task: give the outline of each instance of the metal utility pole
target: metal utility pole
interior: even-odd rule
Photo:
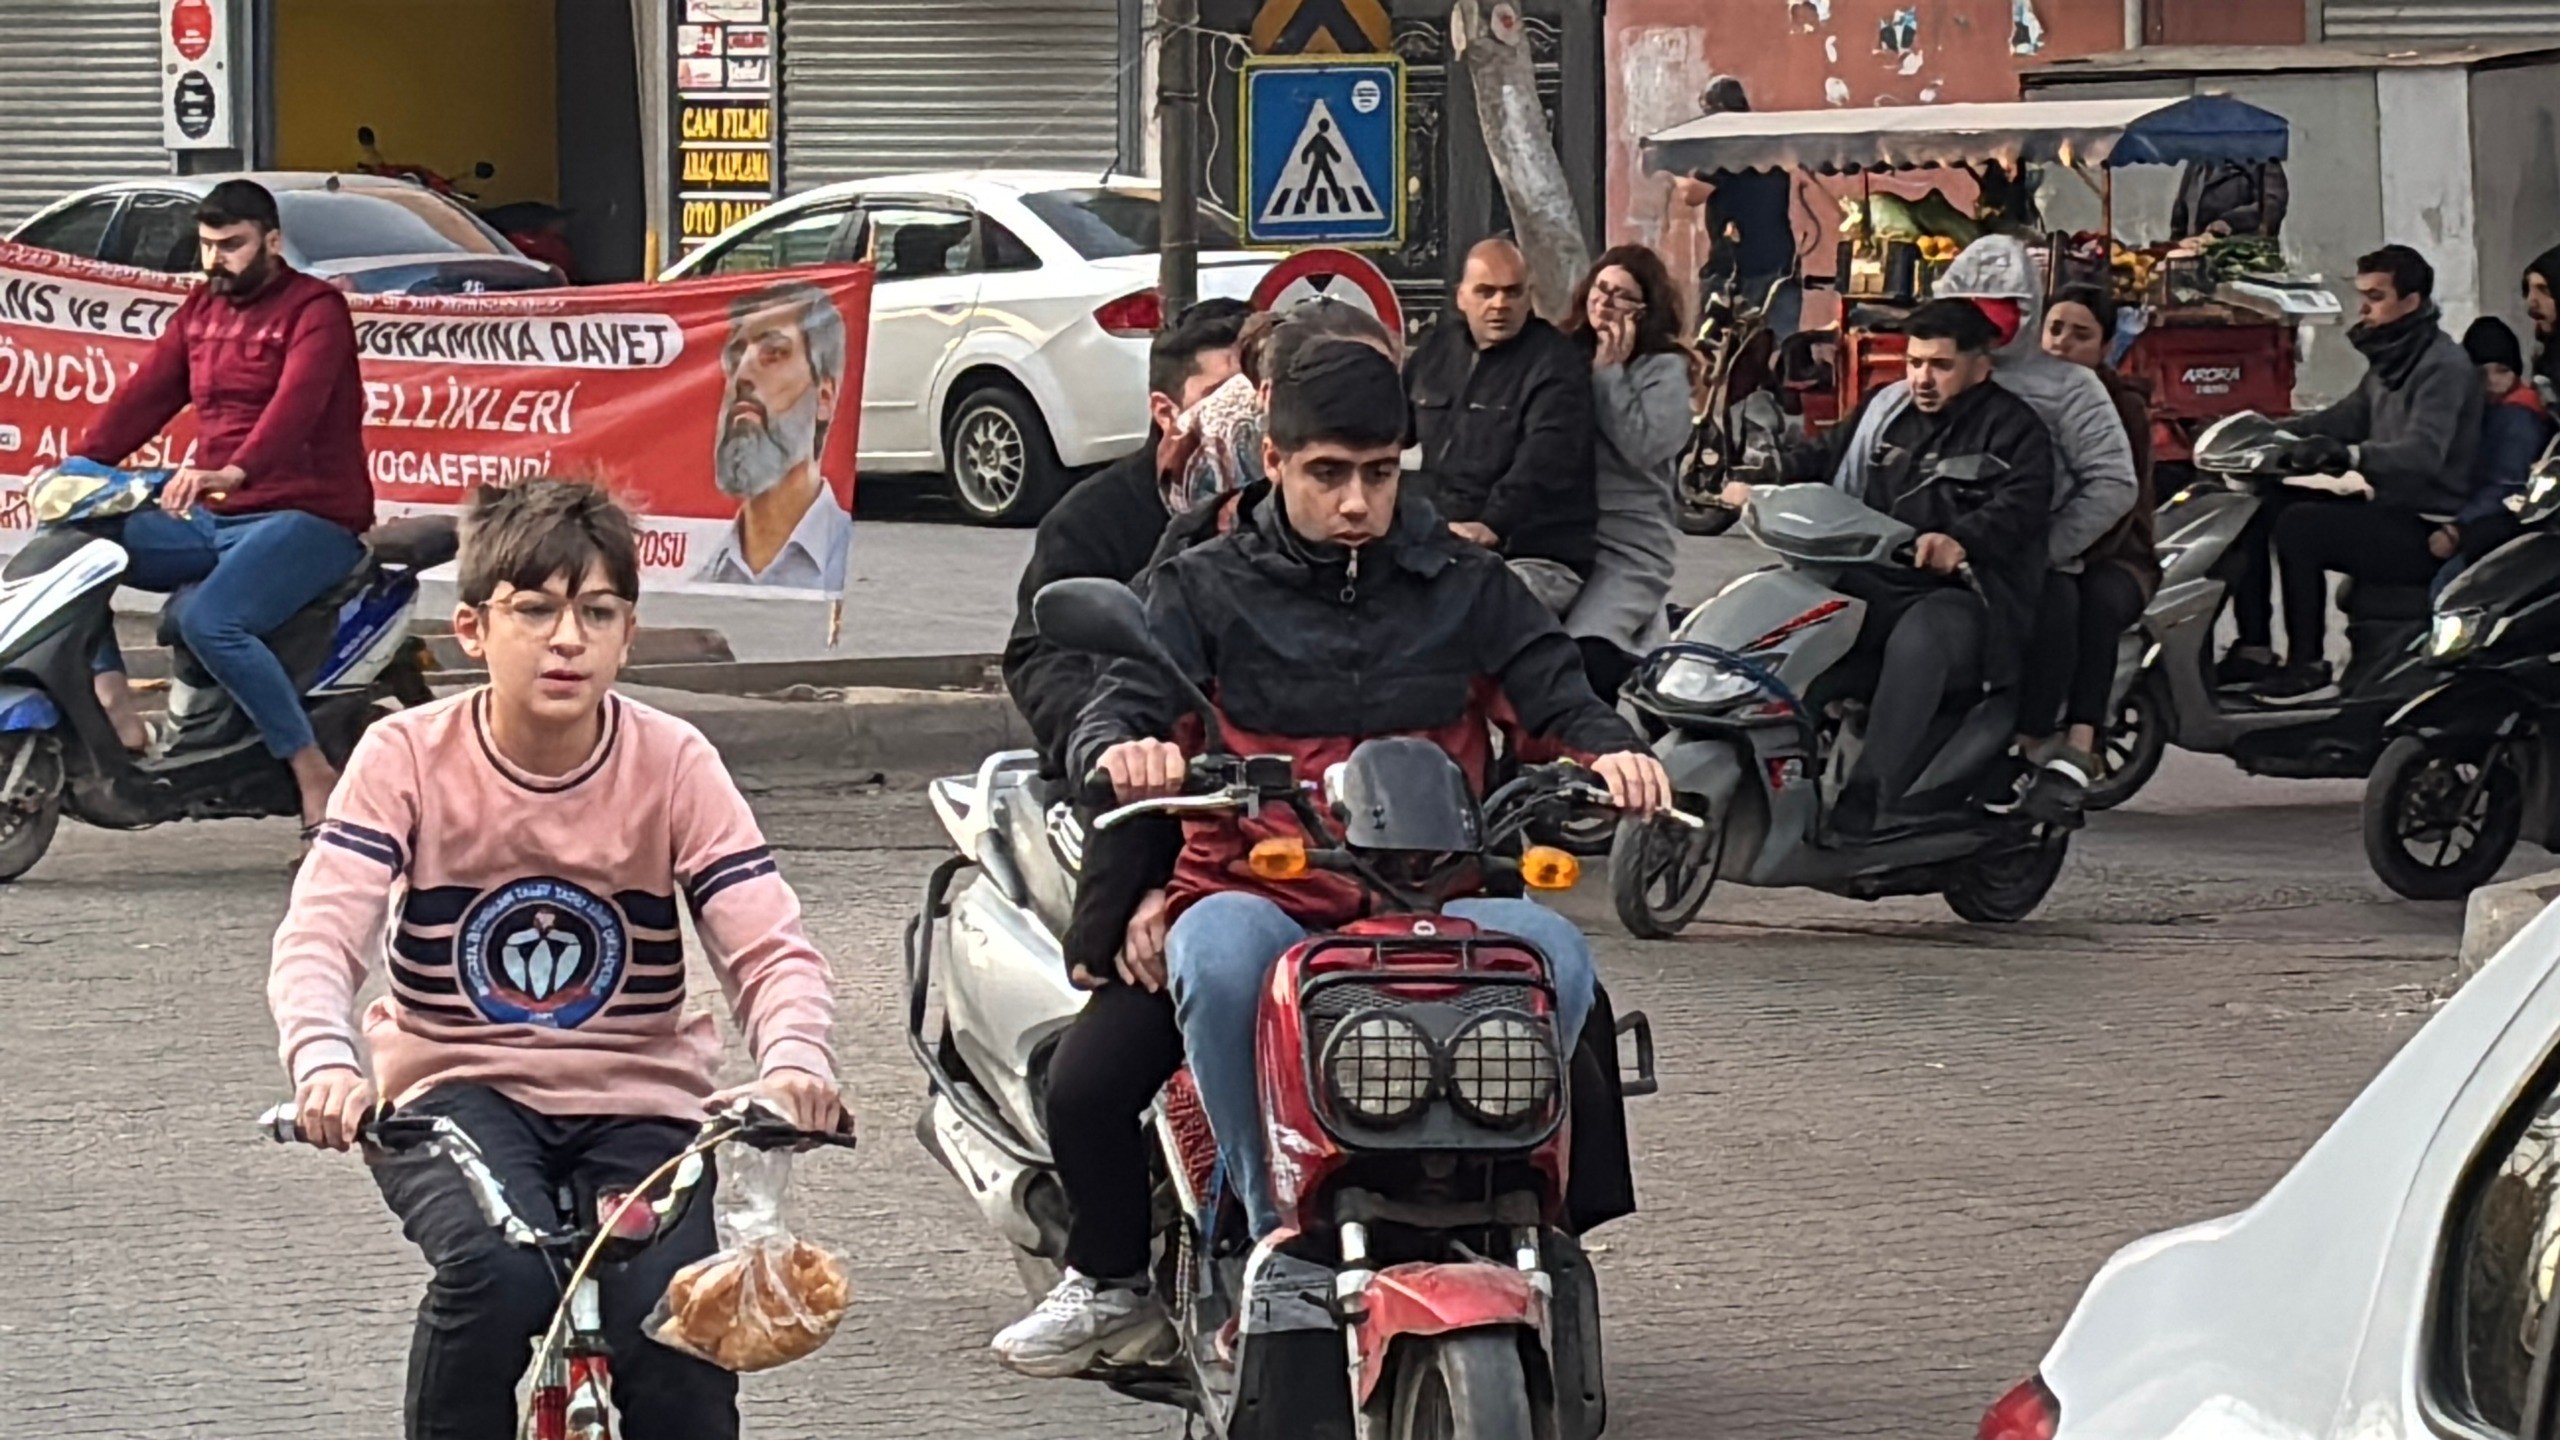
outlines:
[[[1200,67],[1197,0],[1161,0],[1158,13],[1164,45],[1160,56],[1157,112],[1160,126],[1160,289],[1164,318],[1169,323],[1197,298],[1198,218]]]

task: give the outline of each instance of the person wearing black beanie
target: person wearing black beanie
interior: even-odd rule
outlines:
[[[2485,399],[2473,469],[2475,488],[2464,508],[2430,537],[2430,554],[2445,562],[2432,584],[2437,592],[2466,566],[2512,539],[2520,529],[2507,501],[2523,492],[2531,470],[2559,429],[2535,386],[2524,378],[2523,345],[2511,327],[2497,318],[2483,316],[2465,331],[2461,346],[2479,369]]]
[[[2481,316],[2467,328],[2462,338],[2462,346],[2474,363],[2483,367],[2499,366],[2510,372],[2509,379],[2525,370],[2522,345],[2512,328],[2495,316]]]

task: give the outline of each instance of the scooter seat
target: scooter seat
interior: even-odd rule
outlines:
[[[458,553],[458,527],[455,518],[447,515],[418,515],[399,518],[376,525],[364,538],[368,548],[380,563],[418,571],[451,560]]]
[[[314,617],[325,617],[324,639],[334,636],[338,612],[371,582],[375,569],[370,555],[332,587],[292,617],[269,638],[270,647],[282,655],[288,647],[281,637],[307,630],[319,623]],[[172,592],[162,610],[155,635],[163,647],[180,648],[184,645],[183,616],[198,587],[192,583]]]
[[[2382,585],[2349,577],[2341,580],[2337,593],[2337,602],[2341,611],[2350,619],[2373,621],[2424,621],[2432,613],[2432,599],[2427,585]]]

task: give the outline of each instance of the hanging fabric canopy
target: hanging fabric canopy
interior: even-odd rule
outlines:
[[[1705,116],[1646,138],[1641,145],[1645,169],[1678,173],[1804,170],[1826,174],[1968,165],[1996,160],[2013,169],[2020,163],[2121,165],[2224,161],[2251,163],[2285,160],[2289,153],[2289,124],[2283,116],[2225,95],[2190,97],[1935,105],[1775,112],[1739,112]]]

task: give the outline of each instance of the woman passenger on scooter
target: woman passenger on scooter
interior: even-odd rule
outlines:
[[[1498,692],[1524,728],[1599,757],[1594,768],[1626,808],[1647,813],[1666,802],[1669,783],[1632,728],[1588,689],[1574,645],[1496,554],[1453,537],[1425,502],[1398,496],[1406,416],[1393,362],[1371,346],[1341,340],[1322,342],[1275,366],[1263,452],[1272,497],[1227,533],[1167,559],[1150,575],[1149,613],[1173,656],[1219,708],[1232,749],[1293,755],[1309,780],[1367,736],[1418,735],[1446,747],[1480,787],[1490,761],[1489,704]],[[1263,976],[1291,943],[1361,912],[1357,883],[1322,873],[1284,887],[1257,882],[1240,862],[1254,839],[1288,823],[1268,813],[1258,821],[1215,816],[1189,824],[1173,885],[1163,969],[1181,1030],[1181,1045],[1161,1054],[1127,1054],[1126,1075],[1087,1078],[1120,1096],[1106,1136],[1067,1131],[1052,1092],[1052,1146],[1065,1177],[1100,1138],[1108,1148],[1187,1050],[1225,1165],[1258,1237],[1280,1223],[1266,1180],[1252,1030]],[[1077,1374],[1097,1357],[1138,1358],[1161,1332],[1163,1309],[1146,1291],[1145,1150],[1128,1145],[1103,1185],[1123,1187],[1114,1212],[1125,1252],[1103,1262],[1087,1252],[1035,1313],[996,1338],[998,1358],[1027,1374]],[[1114,663],[1078,729],[1070,774],[1104,769],[1123,803],[1173,794],[1183,782],[1187,756],[1172,740],[1186,718],[1165,677],[1125,660]],[[1595,992],[1588,944],[1569,921],[1529,901],[1477,899],[1452,903],[1451,913],[1533,942],[1554,965],[1560,1042],[1569,1052]]]
[[[2148,400],[2138,386],[2108,363],[2107,352],[2116,330],[2116,307],[2107,293],[2094,285],[2072,285],[2056,293],[2046,312],[2041,340],[2044,353],[2094,372],[2106,387],[2132,449],[2138,488],[2134,505],[2079,556],[2077,572],[2049,571],[2020,692],[2020,752],[2038,769],[2023,802],[2035,818],[2055,822],[2078,812],[2099,769],[2095,754],[2112,692],[2119,637],[2137,621],[2158,587],[2160,573],[2154,545],[2155,500]]]

